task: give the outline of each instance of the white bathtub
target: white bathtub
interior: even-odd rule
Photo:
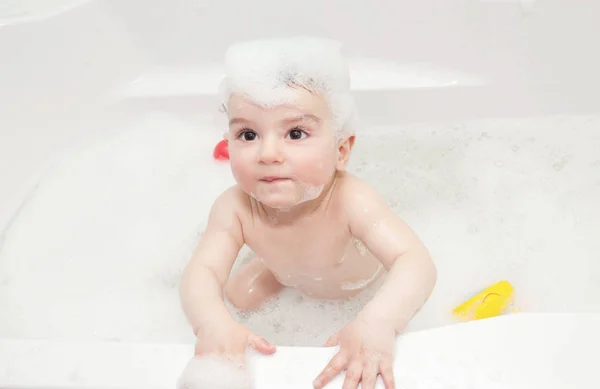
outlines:
[[[359,6],[340,1],[306,1],[295,7],[277,1],[236,2],[199,0],[153,1],[128,0],[14,2],[0,8],[0,379],[0,388],[171,388],[191,356],[193,339],[179,310],[175,287],[179,269],[204,221],[210,200],[231,180],[226,164],[213,162],[210,152],[220,137],[216,90],[225,46],[239,39],[298,33],[328,36],[344,41],[352,69],[353,84],[365,130],[359,136],[351,169],[373,183],[418,231],[435,256],[440,278],[431,299],[398,342],[397,377],[405,387],[433,387],[435,379],[462,386],[471,378],[482,387],[536,388],[599,387],[590,353],[600,348],[600,225],[600,96],[600,56],[595,48],[600,29],[595,23],[600,4],[590,0],[567,6],[558,1],[469,0],[458,2],[392,2]],[[257,358],[254,372],[257,389],[307,387],[334,351],[317,347],[340,322],[314,321],[314,328],[302,327],[303,310],[266,315],[290,318],[283,333],[268,328],[269,340],[285,346],[272,358]],[[450,309],[480,289],[500,279],[508,279],[515,286],[517,306],[523,313],[466,324],[453,324]],[[265,329],[260,316],[243,318],[249,326]],[[157,205],[172,206],[172,213],[152,213]],[[133,190],[119,193],[119,182],[128,180]],[[154,198],[142,196],[149,187],[158,191]],[[161,258],[172,254],[174,264]],[[66,211],[78,208],[81,216]]]

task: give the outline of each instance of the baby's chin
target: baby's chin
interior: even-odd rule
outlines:
[[[263,194],[251,193],[251,196],[255,198],[259,202],[264,205],[270,208],[282,210],[288,210],[292,208],[302,202],[300,196],[290,194],[288,195],[280,193],[276,194]]]
[[[299,185],[293,189],[274,191],[257,190],[250,193],[251,196],[264,205],[274,209],[287,210],[291,209],[295,206],[302,204],[302,203],[316,199],[322,192],[324,185],[313,186],[311,185]]]

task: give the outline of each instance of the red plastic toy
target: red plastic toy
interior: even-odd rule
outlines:
[[[213,153],[213,157],[217,160],[229,160],[228,144],[227,140],[224,139],[217,143],[217,144],[214,149]]]

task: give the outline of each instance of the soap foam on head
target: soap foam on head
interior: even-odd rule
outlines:
[[[225,65],[226,75],[220,86],[224,108],[233,94],[243,95],[259,105],[269,108],[288,103],[293,103],[296,97],[296,89],[302,88],[323,97],[330,107],[337,138],[343,134],[354,133],[356,116],[354,101],[351,94],[349,69],[341,53],[341,43],[320,37],[301,37],[275,38],[242,42],[231,45],[225,54]]]
[[[350,88],[350,76],[347,64],[341,53],[341,44],[336,41],[322,38],[298,36],[294,37],[276,38],[248,41],[237,43],[230,46],[225,55],[225,63],[226,75],[221,84],[220,89],[223,100],[222,108],[226,111],[232,95],[242,96],[267,109],[286,104],[294,104],[298,95],[297,90],[303,89],[324,99],[330,110],[336,143],[344,137],[355,133],[356,111]],[[323,191],[325,184],[316,185],[305,183],[300,183],[300,197],[297,204],[316,199]],[[254,197],[261,194],[253,193]]]

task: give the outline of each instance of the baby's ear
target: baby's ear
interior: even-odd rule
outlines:
[[[355,135],[350,135],[339,142],[338,147],[338,160],[336,165],[336,169],[340,171],[344,170],[348,162],[351,151],[354,145],[355,139]]]

